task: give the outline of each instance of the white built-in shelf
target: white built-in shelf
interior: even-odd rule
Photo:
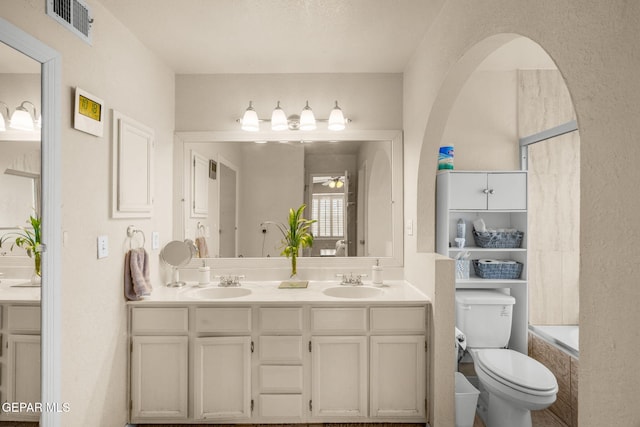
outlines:
[[[522,278],[512,280],[502,279],[484,279],[476,276],[472,265],[470,265],[470,277],[466,279],[455,279],[455,289],[506,289],[516,300],[513,310],[510,347],[527,354],[528,308],[527,259],[527,175],[524,171],[450,171],[437,173],[436,237],[436,252],[452,258],[467,251],[471,253],[471,259],[494,258],[515,260],[523,264]],[[476,247],[472,232],[474,220],[482,218],[489,229],[516,229],[525,232],[522,248],[486,248]],[[456,247],[454,242],[457,234],[457,222],[461,219],[466,223],[465,238],[468,245],[462,248]]]

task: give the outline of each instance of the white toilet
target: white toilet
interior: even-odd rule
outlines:
[[[542,410],[555,402],[558,389],[557,380],[550,370],[536,360],[514,350],[506,349],[511,333],[512,310],[515,298],[494,290],[457,290],[456,295],[456,325],[466,336],[467,348],[473,359],[476,373],[481,387],[481,400],[488,398],[486,404],[488,408],[486,412],[482,411],[479,404],[479,413],[487,427],[532,427],[530,410]]]

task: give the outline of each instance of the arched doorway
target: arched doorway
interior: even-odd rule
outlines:
[[[579,137],[577,132],[555,138],[556,127],[567,130],[562,125],[576,120],[572,103],[563,79],[554,62],[538,44],[527,38],[512,34],[502,34],[488,38],[471,48],[452,69],[442,84],[432,108],[424,135],[420,159],[418,183],[418,218],[433,206],[433,200],[427,200],[429,192],[420,190],[425,185],[433,185],[433,175],[437,169],[435,153],[440,145],[455,145],[455,169],[494,171],[529,169],[529,219],[527,251],[529,275],[529,293],[528,318],[536,323],[578,323],[579,221]],[[418,251],[430,252],[428,237],[433,231],[421,229],[423,222],[418,221]],[[566,384],[566,404],[571,405],[570,384]],[[561,372],[556,377],[569,377],[569,372]],[[529,144],[533,139],[540,144]]]

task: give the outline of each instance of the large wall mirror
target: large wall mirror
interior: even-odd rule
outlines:
[[[39,118],[41,107],[41,64],[35,61],[3,43],[0,43],[0,113],[2,117],[0,123],[0,235],[15,229],[19,226],[27,226],[29,216],[35,213],[40,217],[41,195],[40,177],[41,173],[41,139],[40,130],[36,124],[33,130],[19,129],[12,127],[12,115],[22,104],[31,116],[36,111],[35,120]],[[24,255],[24,252],[16,251],[12,255]]]
[[[204,258],[280,258],[282,237],[274,223],[286,223],[289,208],[296,208],[303,203],[307,206],[304,217],[317,220],[313,225],[314,246],[304,250],[303,256],[314,259],[313,263],[340,263],[347,259],[384,259],[387,265],[402,265],[402,140],[400,131],[351,131],[346,133],[306,132],[303,137],[295,132],[254,134],[231,132],[178,132],[176,140],[175,184],[180,193],[173,238],[204,241],[207,245],[199,245]]]

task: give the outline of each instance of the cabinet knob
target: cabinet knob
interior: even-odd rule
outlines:
[[[494,189],[491,189],[487,192],[490,192],[488,193],[492,195],[495,194]]]
[[[489,193],[489,189],[484,189],[483,192],[484,194],[488,194]]]

